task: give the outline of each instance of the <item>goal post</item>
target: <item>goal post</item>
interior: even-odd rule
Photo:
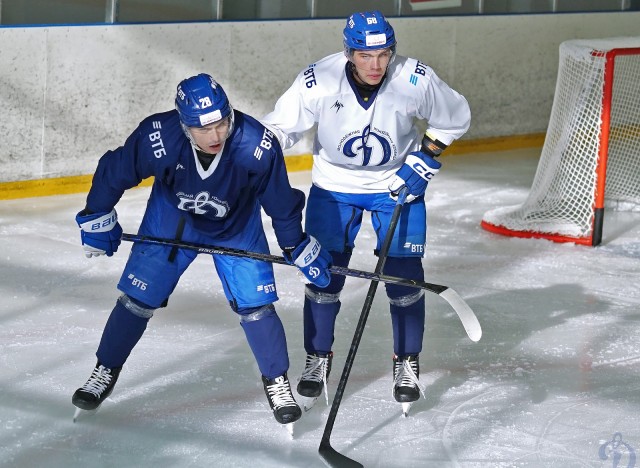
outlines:
[[[486,230],[506,236],[544,238],[558,242],[570,242],[594,246],[601,243],[605,205],[618,210],[640,210],[640,37],[622,37],[618,38],[564,41],[559,48],[560,60],[552,110],[542,151],[529,195],[522,205],[497,208],[487,211],[480,224]]]

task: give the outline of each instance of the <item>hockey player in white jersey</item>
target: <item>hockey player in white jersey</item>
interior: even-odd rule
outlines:
[[[295,144],[305,132],[317,124],[313,146],[312,184],[306,210],[306,231],[315,237],[332,254],[334,266],[348,266],[364,211],[369,211],[377,237],[377,253],[385,236],[395,204],[394,197],[404,185],[409,191],[384,268],[384,274],[424,280],[422,260],[426,243],[426,212],[424,194],[428,183],[442,165],[436,158],[454,141],[466,132],[470,124],[470,109],[465,98],[442,81],[430,67],[421,61],[396,54],[396,42],[393,28],[379,11],[353,13],[347,20],[344,30],[344,51],[323,58],[300,72],[289,89],[278,100],[273,111],[261,120],[276,134],[285,150]],[[423,388],[419,381],[418,357],[421,351],[425,324],[424,291],[405,286],[386,284],[386,292],[389,299],[394,341],[393,372],[393,395],[403,406],[405,414],[410,404],[418,399]],[[339,296],[345,281],[344,276],[332,275],[331,283],[324,289],[309,285],[305,288],[304,309],[304,344],[307,355],[305,369],[296,389],[300,395],[315,400],[324,391],[328,404],[327,381],[331,366],[335,321],[340,308]],[[427,121],[426,133],[421,136],[417,123]]]

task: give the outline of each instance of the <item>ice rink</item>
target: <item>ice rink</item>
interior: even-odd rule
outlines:
[[[443,168],[427,189],[428,245],[425,261],[426,281],[451,286],[473,307],[485,331],[479,343],[470,342],[450,305],[435,294],[427,294],[427,327],[421,359],[421,379],[427,390],[405,419],[391,394],[392,341],[386,294],[379,288],[331,436],[333,448],[369,467],[640,467],[640,304],[640,213],[606,213],[602,246],[597,248],[497,236],[481,229],[479,223],[486,209],[524,202],[536,168],[540,149],[443,157]],[[0,467],[252,467],[322,467],[318,446],[330,408],[322,400],[296,424],[293,441],[271,415],[253,358],[235,314],[229,309],[210,258],[201,255],[182,279],[167,308],[157,311],[121,374],[113,394],[95,414],[86,413],[74,424],[71,395],[90,376],[101,331],[119,293],[115,287],[131,246],[125,242],[114,257],[84,258],[74,217],[84,205],[84,194],[0,201]],[[294,385],[303,367],[302,320],[303,286],[292,267],[275,266],[280,300],[275,306],[286,327],[291,363],[289,375]],[[333,397],[370,282],[348,277],[339,315],[329,396]],[[129,190],[117,207],[124,232],[135,232],[144,209],[149,188]],[[361,232],[351,268],[374,270],[373,235],[368,220]],[[308,189],[309,173],[294,173],[291,181],[300,189]],[[279,254],[269,222],[265,221],[275,254]]]

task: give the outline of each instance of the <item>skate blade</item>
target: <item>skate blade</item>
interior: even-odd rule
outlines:
[[[294,436],[294,423],[288,423],[284,425],[289,435],[290,439],[291,439],[293,440]]]
[[[74,424],[80,418],[85,416],[82,415],[93,415],[97,412],[99,408],[97,408],[93,410],[85,410],[80,408],[76,408],[74,413],[73,420]]]
[[[319,397],[304,397],[304,396],[300,398],[303,404],[303,408],[304,412],[307,412],[311,410],[317,401]]]
[[[407,402],[403,403],[402,404],[402,417],[406,418],[407,417],[412,404],[413,403]]]

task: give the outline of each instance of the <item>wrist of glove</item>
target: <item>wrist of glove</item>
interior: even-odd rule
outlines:
[[[426,154],[436,159],[448,146],[439,140],[427,130],[424,135],[421,144],[421,152]]]
[[[332,257],[327,251],[323,249],[318,241],[313,237],[305,234],[305,238],[292,250],[283,252],[283,256],[288,263],[296,265],[307,281],[321,288],[327,287],[331,279],[330,267],[332,263]]]
[[[84,251],[87,258],[94,256],[106,255],[110,257],[116,252],[120,244],[123,231],[118,222],[117,214],[114,208],[111,212],[106,212],[90,213],[86,209],[76,214],[76,221],[81,230],[81,238]]]
[[[408,190],[408,195],[405,202],[409,203],[419,197],[424,195],[428,184],[431,179],[440,169],[441,163],[429,155],[419,151],[409,153],[404,163],[392,179],[389,188],[392,198],[396,199],[401,187],[406,186]]]

